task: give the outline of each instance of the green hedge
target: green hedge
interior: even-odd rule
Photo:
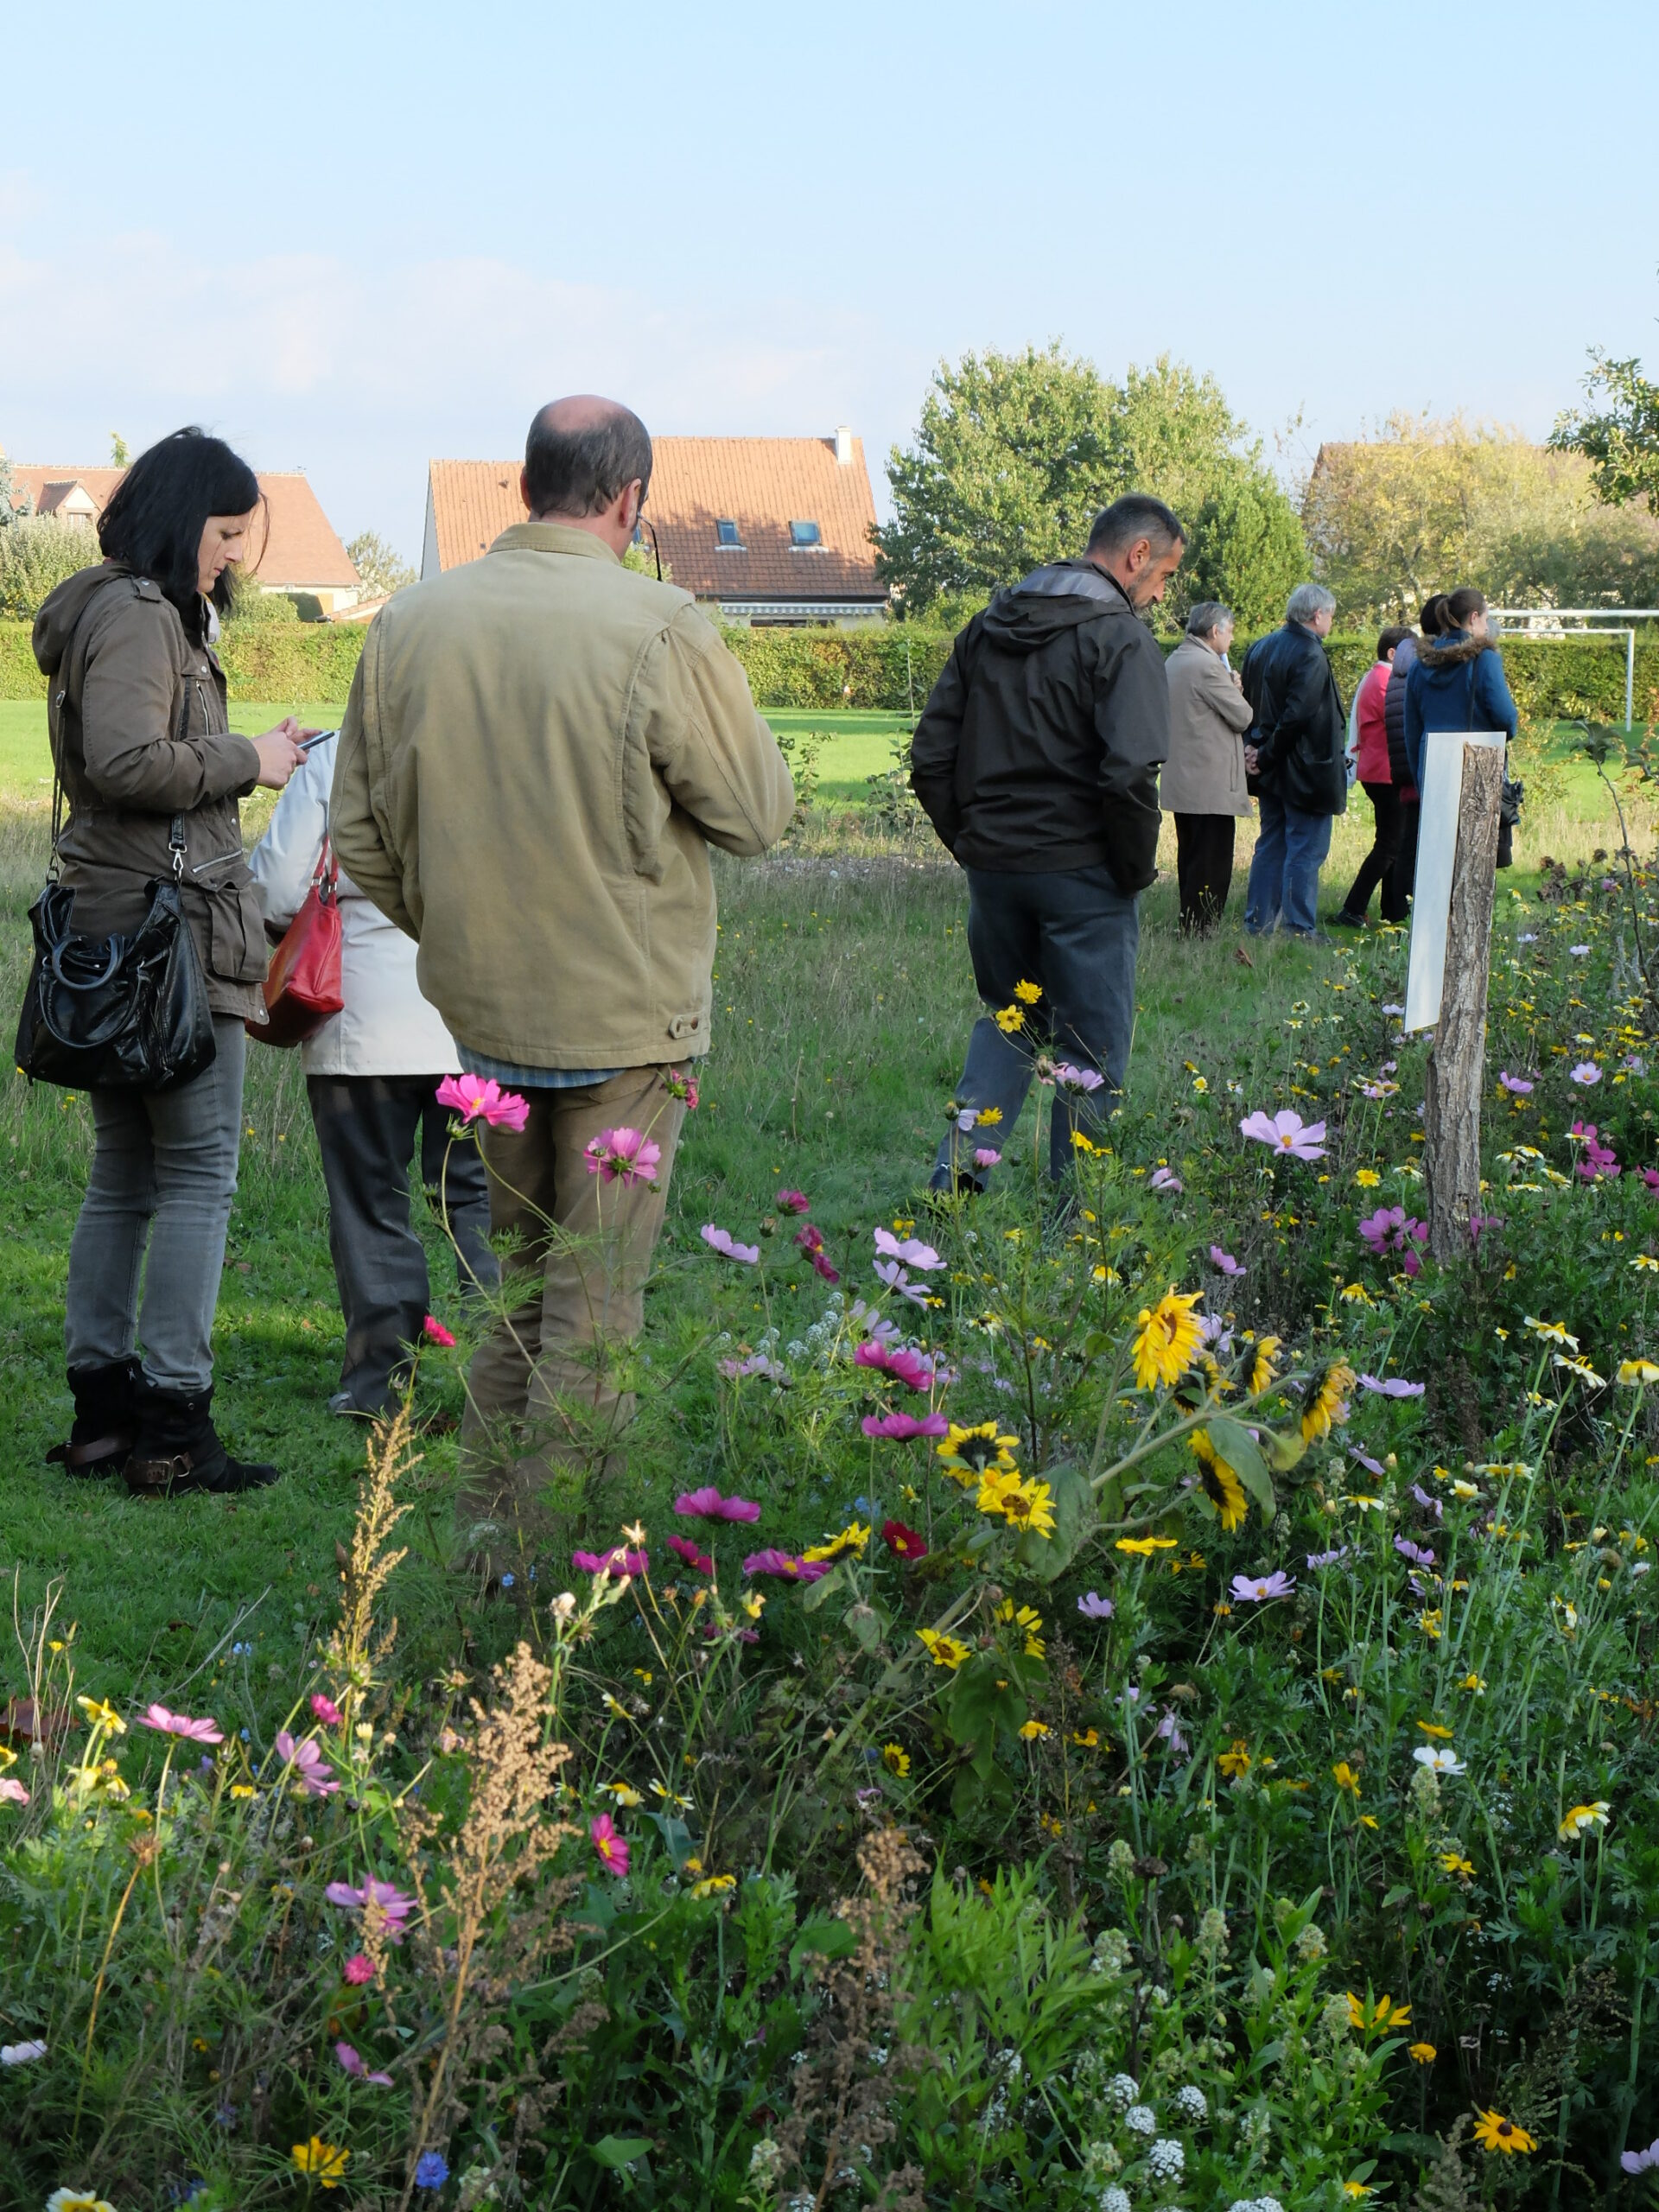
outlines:
[[[949,652],[950,635],[906,623],[857,631],[740,629],[725,632],[760,707],[906,710],[912,698],[919,710]],[[238,699],[344,702],[365,633],[362,625],[230,625],[221,645],[232,695]],[[1501,649],[1508,678],[1523,720],[1591,719],[1623,721],[1625,645],[1620,639],[1574,638],[1565,642],[1506,639]],[[0,621],[0,699],[43,698],[47,686],[34,663],[27,622]],[[1635,696],[1638,721],[1659,721],[1659,634],[1637,639]],[[1376,654],[1371,636],[1332,635],[1328,646],[1344,696],[1349,698]],[[1236,666],[1244,648],[1242,641],[1233,650]]]

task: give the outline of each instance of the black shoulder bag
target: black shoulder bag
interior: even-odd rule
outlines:
[[[35,951],[16,1034],[16,1065],[32,1079],[78,1090],[127,1089],[164,1090],[188,1082],[213,1063],[217,1051],[205,979],[181,898],[186,848],[183,815],[173,815],[169,839],[173,880],[151,879],[149,910],[135,931],[93,939],[71,929],[74,893],[59,880],[64,794],[54,753],[53,836],[47,883],[29,912]],[[179,736],[186,734],[188,691]]]

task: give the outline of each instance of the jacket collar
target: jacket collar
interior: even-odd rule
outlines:
[[[521,550],[600,558],[619,566],[618,556],[593,532],[555,523],[527,521],[507,527],[488,548],[488,553]]]

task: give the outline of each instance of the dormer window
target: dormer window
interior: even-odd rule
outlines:
[[[819,524],[814,520],[791,520],[789,525],[791,550],[807,550],[819,547],[822,543],[822,534]]]
[[[721,518],[715,520],[716,550],[744,550],[737,522],[732,518]]]

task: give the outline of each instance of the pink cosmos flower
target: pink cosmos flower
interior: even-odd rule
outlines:
[[[810,1264],[822,1279],[832,1285],[838,1284],[841,1280],[840,1271],[832,1265],[822,1250],[814,1250],[809,1255]]]
[[[1300,1115],[1290,1109],[1281,1109],[1271,1117],[1260,1109],[1242,1120],[1238,1126],[1243,1135],[1266,1144],[1278,1153],[1304,1161],[1314,1161],[1325,1157],[1325,1122],[1305,1125]]]
[[[698,1083],[694,1073],[671,1069],[664,1076],[664,1087],[670,1096],[683,1103],[689,1111],[696,1111],[699,1102]]]
[[[1572,1126],[1570,1135],[1583,1141],[1584,1155],[1578,1164],[1577,1172],[1581,1179],[1618,1179],[1622,1171],[1612,1149],[1599,1141],[1597,1125],[1575,1121]]]
[[[919,1437],[939,1438],[947,1435],[950,1424],[944,1414],[937,1412],[917,1417],[900,1413],[863,1416],[860,1424],[862,1432],[869,1437],[907,1440]]]
[[[638,1576],[649,1571],[649,1555],[645,1550],[631,1550],[620,1546],[602,1555],[583,1551],[573,1552],[572,1565],[575,1569],[594,1574],[604,1573],[617,1576]]]
[[[1241,1276],[1247,1271],[1234,1257],[1219,1246],[1212,1244],[1209,1249],[1210,1257],[1213,1265],[1225,1276],[1230,1278]]]
[[[391,2075],[383,2071],[369,2071],[363,2059],[354,2048],[342,2040],[334,2044],[336,2061],[348,2075],[369,2084],[391,2086]]]
[[[933,1366],[921,1355],[903,1346],[894,1346],[868,1339],[855,1347],[855,1363],[885,1374],[918,1392],[929,1390],[935,1378]]]
[[[1153,1190],[1178,1194],[1184,1192],[1184,1184],[1166,1166],[1160,1165],[1153,1173],[1148,1180],[1148,1187]]]
[[[629,1871],[630,1845],[616,1828],[609,1814],[600,1814],[590,1821],[589,1831],[595,1852],[606,1870],[620,1877],[626,1877]]]
[[[654,1184],[654,1172],[661,1159],[661,1146],[637,1129],[624,1126],[602,1131],[583,1149],[587,1173],[597,1175],[605,1182],[621,1181],[625,1185],[638,1182]]]
[[[361,1986],[374,1979],[375,1970],[372,1961],[361,1952],[353,1955],[345,1961],[342,1970],[343,1977],[347,1983],[353,1986]]]
[[[804,1215],[810,1211],[810,1203],[804,1193],[798,1190],[789,1189],[778,1191],[775,1202],[780,1210],[791,1214]]]
[[[1507,1071],[1500,1071],[1498,1079],[1500,1086],[1511,1094],[1518,1096],[1530,1095],[1535,1088],[1532,1081],[1512,1075]]]
[[[138,1719],[138,1725],[187,1740],[207,1744],[219,1744],[225,1740],[222,1732],[211,1718],[193,1719],[170,1712],[159,1703],[153,1703]]]
[[[810,1561],[775,1548],[768,1548],[750,1555],[742,1561],[744,1573],[750,1575],[761,1575],[802,1582],[816,1581],[829,1572],[829,1563]]]
[[[318,1693],[312,1695],[309,1701],[314,1716],[327,1726],[337,1726],[342,1724],[343,1716],[337,1706],[325,1694]]]
[[[677,1535],[671,1535],[666,1540],[669,1549],[696,1573],[713,1573],[715,1563],[711,1557],[702,1553],[694,1541]]]
[[[1063,1062],[1054,1069],[1054,1081],[1058,1090],[1079,1096],[1091,1095],[1103,1087],[1104,1077],[1096,1071]]]
[[[23,1783],[10,1776],[0,1777],[0,1802],[8,1802],[26,1806],[30,1801],[30,1794]]]
[[[308,1737],[297,1742],[288,1731],[282,1731],[275,1738],[275,1750],[284,1765],[294,1768],[294,1780],[309,1795],[321,1796],[336,1793],[340,1785],[323,1760],[321,1751],[314,1738]]]
[[[758,1375],[780,1384],[789,1380],[787,1367],[762,1352],[756,1352],[741,1358],[728,1357],[717,1362],[717,1371],[727,1379],[738,1379]]]
[[[1103,1597],[1091,1590],[1077,1600],[1077,1610],[1086,1618],[1097,1620],[1111,1618],[1115,1612],[1115,1603],[1109,1597]]]
[[[1234,1576],[1231,1586],[1231,1593],[1236,1600],[1242,1602],[1261,1602],[1289,1595],[1294,1591],[1295,1581],[1282,1570],[1276,1570],[1266,1577],[1253,1578],[1242,1574]]]
[[[1407,1215],[1403,1208],[1382,1208],[1357,1224],[1358,1233],[1374,1256],[1380,1257],[1390,1251],[1409,1253],[1411,1246],[1427,1242],[1428,1225]]]
[[[933,1295],[926,1284],[912,1282],[906,1270],[896,1260],[874,1262],[874,1274],[893,1293],[923,1307],[931,1303]]]
[[[885,1228],[878,1228],[873,1232],[876,1250],[885,1257],[927,1272],[942,1268],[946,1263],[933,1248],[914,1238],[898,1239]]]
[[[761,1516],[760,1503],[734,1496],[723,1497],[716,1487],[710,1485],[681,1494],[674,1502],[674,1511],[682,1516],[724,1522],[756,1522]]]
[[[390,1943],[401,1943],[407,1930],[405,1923],[417,1900],[399,1891],[394,1885],[368,1877],[359,1888],[340,1881],[327,1885],[324,1893],[327,1901],[343,1909],[360,1912],[371,1905],[375,1908]]]
[[[840,1282],[840,1272],[830,1262],[825,1253],[822,1233],[809,1222],[802,1227],[794,1238],[795,1244],[804,1252],[815,1271],[823,1278],[832,1284]]]
[[[973,1161],[976,1167],[983,1170],[989,1170],[1000,1163],[1001,1156],[1000,1151],[988,1147],[978,1147],[973,1153]]]
[[[1398,1377],[1380,1378],[1362,1372],[1357,1378],[1360,1388],[1374,1394],[1393,1398],[1421,1397],[1427,1386],[1421,1382],[1414,1382]]]
[[[759,1246],[747,1246],[735,1242],[728,1231],[710,1223],[702,1226],[700,1234],[703,1241],[718,1254],[745,1264],[754,1264],[760,1260]]]
[[[1435,1552],[1431,1548],[1420,1546],[1407,1537],[1396,1535],[1393,1540],[1393,1547],[1399,1554],[1418,1567],[1425,1568],[1433,1567],[1435,1562]]]
[[[1581,1087],[1592,1087],[1601,1080],[1602,1070],[1598,1064],[1586,1060],[1577,1064],[1570,1071],[1570,1080]]]
[[[436,1103],[458,1113],[466,1125],[480,1118],[490,1125],[520,1133],[526,1125],[530,1110],[528,1102],[520,1095],[503,1090],[498,1081],[466,1073],[445,1077],[436,1089]]]
[[[429,1313],[423,1318],[423,1332],[426,1339],[441,1348],[448,1349],[454,1348],[456,1342],[455,1336],[432,1315]]]
[[[1652,1168],[1643,1168],[1639,1171],[1643,1181],[1649,1190],[1659,1190],[1659,1171]]]
[[[1349,1548],[1345,1546],[1323,1552],[1306,1555],[1307,1568],[1312,1571],[1318,1571],[1339,1562],[1349,1555]]]

